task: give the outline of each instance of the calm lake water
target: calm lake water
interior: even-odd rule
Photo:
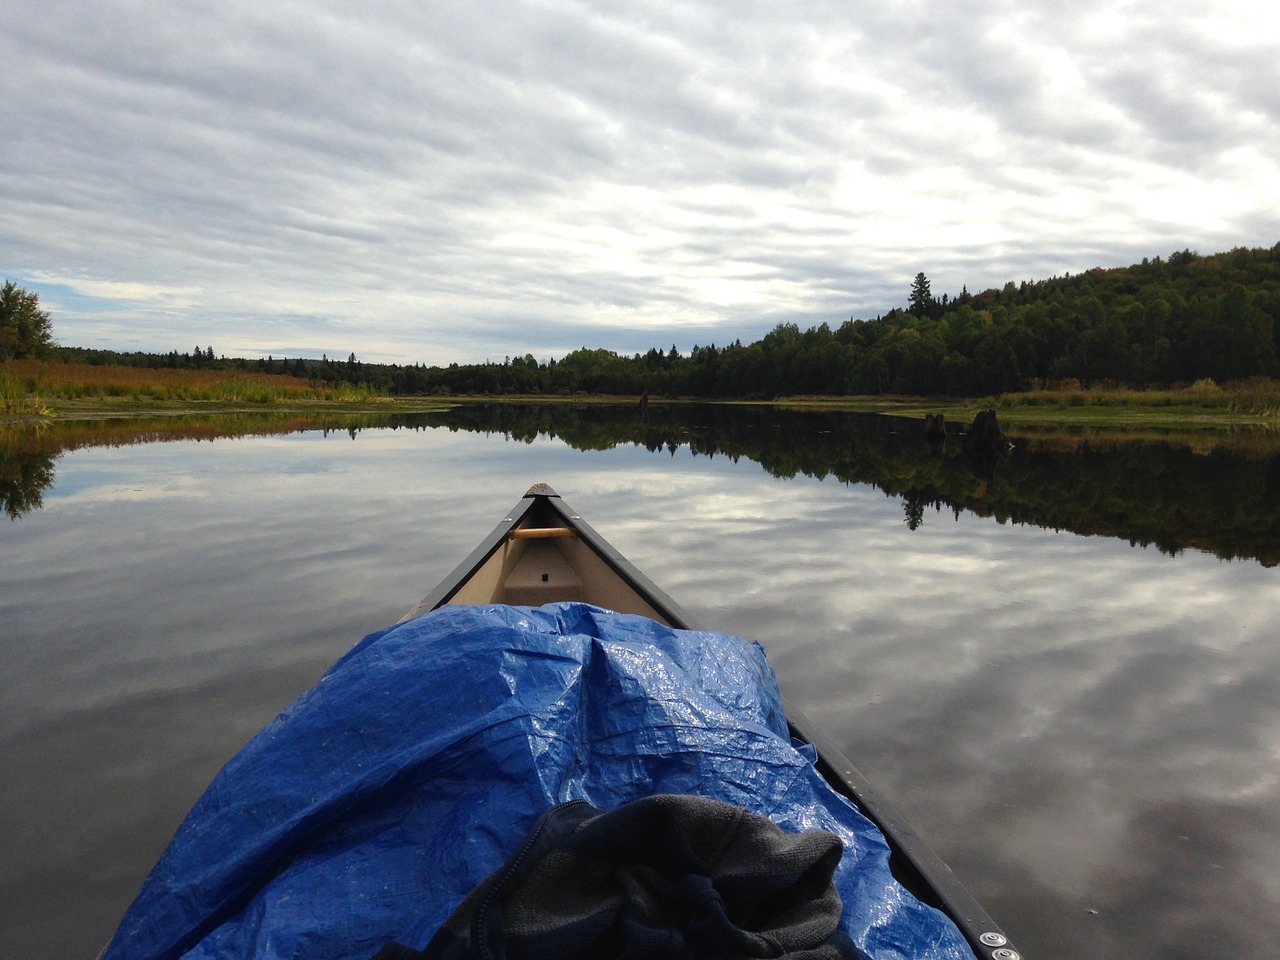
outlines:
[[[703,624],[760,640],[792,697],[894,801],[1030,958],[1274,957],[1280,935],[1280,457],[1256,437],[1174,442],[1022,437],[1013,453],[990,463],[965,458],[956,439],[934,452],[902,420],[760,409],[656,409],[642,425],[630,409],[467,408],[432,416],[332,421],[325,428],[281,419],[130,424],[5,433],[0,452],[0,487],[13,520],[0,519],[0,957],[93,958],[191,804],[224,761],[362,635],[394,621],[454,567],[533,482],[546,481]]]

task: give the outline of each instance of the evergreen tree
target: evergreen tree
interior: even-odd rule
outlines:
[[[909,298],[909,312],[915,316],[922,317],[926,315],[933,301],[929,281],[923,272],[918,272],[913,282]]]

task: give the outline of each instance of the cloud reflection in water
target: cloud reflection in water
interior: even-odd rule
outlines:
[[[224,759],[362,634],[393,621],[457,563],[532,482],[548,481],[604,535],[705,624],[763,641],[786,689],[899,806],[1031,956],[1263,955],[1275,939],[1280,849],[1280,653],[1269,617],[1280,605],[1280,572],[1190,552],[1174,558],[1116,541],[927,510],[918,529],[907,530],[901,501],[869,486],[767,475],[751,462],[624,446],[584,454],[559,440],[509,441],[501,435],[434,430],[290,435],[80,451],[63,456],[44,507],[0,531],[4,668],[0,675],[0,746],[9,775],[0,791],[9,827],[0,845],[6,954],[27,952],[67,915],[68,876],[92,879],[71,913],[85,918],[83,940],[67,953],[96,950],[185,809]],[[65,831],[57,853],[47,838]]]

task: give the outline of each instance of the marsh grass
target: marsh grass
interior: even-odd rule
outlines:
[[[1097,383],[1085,388],[1077,381],[1038,383],[1029,391],[1003,394],[995,403],[999,408],[1037,407],[1169,408],[1208,410],[1268,419],[1280,419],[1280,381],[1264,378],[1254,378],[1247,380],[1230,382],[1223,386],[1212,380],[1199,380],[1192,384],[1167,388],[1137,389],[1114,383]]]
[[[7,375],[7,371],[0,371],[0,413],[22,417],[44,418],[51,415],[51,409],[44,400],[37,394],[35,382]]]
[[[369,386],[341,383],[333,385],[290,376],[223,370],[153,368],[65,363],[53,361],[17,360],[0,363],[0,410],[11,415],[47,415],[60,403],[108,399],[141,404],[168,403],[219,403],[265,405],[296,401],[363,401],[383,395]]]

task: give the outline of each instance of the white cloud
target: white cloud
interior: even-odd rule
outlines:
[[[366,359],[442,362],[530,352],[541,358],[586,344],[634,350],[758,336],[781,318],[809,324],[877,314],[905,300],[910,277],[923,268],[939,293],[1128,262],[1178,249],[1274,244],[1280,229],[1280,27],[1275,14],[1252,3],[1027,5],[980,0],[945,5],[737,4],[538,2],[402,5],[64,2],[15,5],[1,43],[5,112],[0,120],[0,273],[72,291],[54,312],[55,333],[63,342],[164,350],[210,340],[224,353],[354,352]]]

